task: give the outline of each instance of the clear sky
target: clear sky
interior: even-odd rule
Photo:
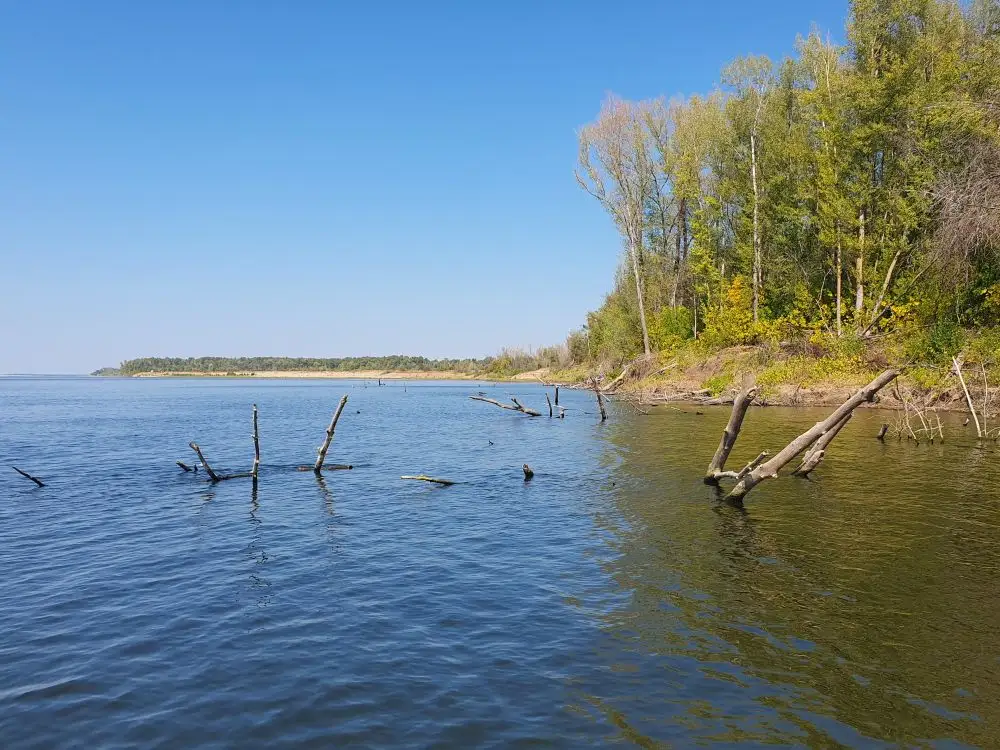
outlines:
[[[431,356],[484,356],[506,345],[533,347],[561,341],[609,291],[621,243],[600,207],[574,184],[575,130],[595,116],[606,91],[634,98],[710,91],[729,59],[748,52],[784,56],[813,23],[842,39],[847,1],[729,0],[651,2],[564,0],[344,2],[25,0],[0,3],[0,372],[83,372],[138,356],[260,355],[325,356],[407,353]]]

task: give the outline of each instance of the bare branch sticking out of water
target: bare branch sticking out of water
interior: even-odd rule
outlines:
[[[515,406],[509,405],[493,399],[478,395],[469,397],[472,400],[480,401],[492,404],[503,409],[520,412],[528,416],[535,417],[541,416],[540,412],[522,406],[516,398],[512,397],[511,399]]]
[[[329,448],[332,441],[337,424],[348,399],[347,395],[343,395],[329,425],[326,431],[326,437],[323,444],[319,449],[318,457],[312,471],[319,475],[323,469],[323,465]]]
[[[741,476],[732,472],[725,472],[725,465],[739,435],[746,413],[757,394],[758,390],[756,386],[748,386],[734,399],[732,411],[718,448],[708,468],[704,480],[706,484],[718,485],[720,478],[742,478]]]
[[[15,471],[24,477],[35,483],[39,487],[44,487],[45,485],[41,480],[22,470],[15,466],[11,466]]]
[[[770,478],[777,477],[780,470],[819,438],[836,427],[861,404],[867,401],[872,401],[880,390],[898,377],[899,371],[890,369],[885,371],[857,392],[828,417],[797,437],[772,458],[754,469],[744,476],[727,496],[728,500],[739,501],[758,484]]]

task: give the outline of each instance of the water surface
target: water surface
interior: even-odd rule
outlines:
[[[723,745],[992,747],[1000,744],[1000,514],[996,449],[978,447],[953,420],[943,446],[874,441],[883,414],[864,410],[843,430],[812,481],[782,478],[756,488],[743,510],[723,504],[699,481],[728,415],[727,409],[659,407],[646,416],[620,407],[600,426],[589,394],[563,391],[567,419],[532,419],[466,398],[477,390],[546,410],[541,386],[321,381],[52,379],[0,378],[0,650],[0,747],[35,747],[492,746]],[[779,447],[826,412],[770,408],[751,410],[732,464]],[[252,458],[250,403],[259,404],[263,465],[256,492],[248,479],[212,485],[173,464],[194,459],[186,443],[197,440],[217,470],[247,470]],[[293,468],[310,462],[341,394],[350,396],[328,460],[356,466],[321,480]],[[451,488],[399,481],[399,475],[423,473],[457,480]],[[39,475],[49,484],[40,490],[7,468],[12,463]],[[520,466],[527,461],[537,473],[525,484]]]

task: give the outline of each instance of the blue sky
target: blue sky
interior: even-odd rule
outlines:
[[[608,218],[574,182],[575,130],[595,116],[606,91],[634,98],[702,92],[713,88],[726,61],[745,53],[784,56],[813,24],[841,39],[847,2],[556,2],[248,2],[206,0],[57,2],[35,0],[0,4],[0,372],[84,372],[136,356],[260,355],[321,356],[410,353],[432,356],[484,356],[506,345],[533,347],[561,341],[608,292],[621,245]]]

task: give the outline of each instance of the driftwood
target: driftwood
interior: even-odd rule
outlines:
[[[41,480],[22,470],[15,466],[12,466],[13,469],[22,476],[28,479],[33,482],[39,487],[43,487],[46,485]]]
[[[757,394],[758,390],[754,385],[738,393],[733,403],[732,411],[718,448],[707,470],[704,480],[707,484],[718,485],[720,478],[731,478],[742,479],[736,472],[725,472],[725,465],[738,437],[744,419],[747,411]]]
[[[845,417],[832,428],[820,436],[806,452],[800,465],[793,471],[793,475],[797,476],[806,477],[816,468],[823,459],[825,455],[826,448],[829,444],[852,417],[852,413],[848,413]]]
[[[556,406],[559,406],[559,385],[555,386],[555,397],[554,402]]]
[[[889,423],[883,423],[877,435],[877,439],[884,442],[885,436],[889,428]]]
[[[826,419],[818,423],[792,441],[772,458],[754,469],[741,478],[726,497],[731,500],[741,500],[758,484],[767,479],[777,477],[779,471],[819,438],[835,427],[864,402],[871,401],[880,390],[898,377],[899,371],[890,369],[882,373],[867,385],[862,388],[837,409]]]
[[[314,473],[321,474],[327,453],[334,436],[335,429],[344,408],[349,397],[345,394],[341,399],[329,425],[326,431],[326,437],[323,444],[318,450],[318,456],[313,468]]]
[[[958,362],[957,358],[953,357],[954,370],[963,389],[966,400],[977,430],[977,437],[982,437],[983,433],[976,410],[962,374],[961,364]]]
[[[596,397],[601,417],[601,422],[607,421],[607,414],[605,409],[603,396],[600,388],[598,384],[597,378],[591,378],[591,385]]]
[[[197,443],[191,442],[189,445],[198,457],[201,464],[205,469],[210,479],[214,483],[239,478],[253,477],[251,472],[240,473],[228,475],[217,474],[208,463]]]
[[[540,417],[541,413],[534,410],[526,408],[519,403],[516,398],[512,397],[513,406],[503,403],[499,401],[482,396],[471,396],[469,399],[489,403],[504,409],[520,412],[528,416],[535,417]]]
[[[255,454],[254,461],[251,473],[254,481],[257,482],[260,460],[260,449],[258,423],[258,412],[256,404],[253,404],[253,436]]]
[[[546,392],[545,396],[547,402],[549,415],[550,419],[553,415],[553,406],[551,401],[547,392]]]
[[[411,480],[422,481],[447,486],[455,484],[453,481],[443,479],[430,477],[426,475],[407,475],[399,477],[403,480]]]
[[[197,463],[193,468],[184,463],[184,462],[178,461],[174,462],[186,473],[195,472],[197,471]]]
[[[525,482],[531,480],[534,475],[534,472],[528,464],[523,464],[522,468],[524,475]]]

